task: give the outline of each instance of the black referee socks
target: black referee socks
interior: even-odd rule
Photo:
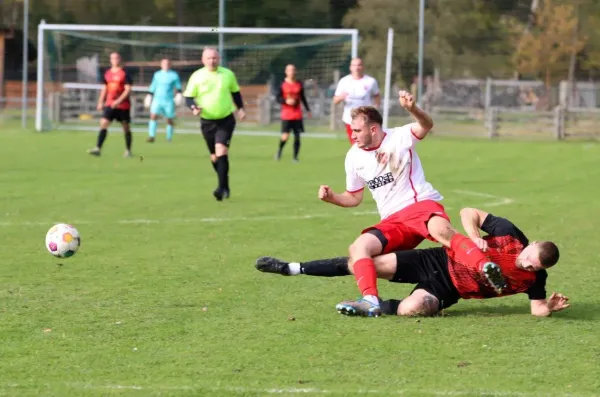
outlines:
[[[217,157],[216,166],[218,177],[218,184],[221,191],[229,189],[229,180],[228,175],[229,171],[229,167],[228,154],[223,156]]]

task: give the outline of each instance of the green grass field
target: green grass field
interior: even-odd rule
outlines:
[[[532,239],[553,239],[562,249],[561,263],[549,271],[549,291],[559,291],[571,297],[572,308],[544,320],[531,317],[526,295],[483,301],[462,301],[438,318],[346,318],[335,313],[335,303],[359,295],[353,278],[319,279],[304,276],[289,278],[259,273],[253,266],[257,256],[270,255],[299,260],[342,255],[362,228],[378,221],[370,198],[358,209],[335,208],[317,200],[316,190],[324,182],[339,190],[344,188],[343,158],[348,147],[345,139],[304,139],[300,164],[290,162],[291,144],[280,164],[273,161],[276,137],[235,136],[232,149],[232,199],[218,204],[210,195],[217,182],[200,135],[176,135],[174,143],[147,145],[140,134],[134,137],[134,159],[122,159],[123,138],[113,127],[102,158],[89,158],[84,151],[95,143],[95,134],[76,132],[31,133],[0,126],[0,396],[266,396],[270,395],[403,396],[600,396],[600,270],[600,255],[597,246],[600,186],[600,145],[594,143],[500,142],[433,137],[420,144],[419,151],[430,181],[446,196],[445,204],[456,226],[460,207],[475,206],[512,219]],[[82,250],[67,260],[54,259],[44,248],[44,234],[55,222],[71,222],[82,234]],[[401,297],[413,287],[381,283],[382,297]]]

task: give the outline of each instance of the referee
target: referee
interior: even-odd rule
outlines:
[[[242,98],[235,74],[230,70],[219,65],[219,52],[213,48],[206,48],[202,54],[203,67],[192,74],[187,84],[184,94],[187,104],[192,110],[194,115],[201,115],[201,130],[209,150],[212,164],[218,176],[218,187],[213,193],[214,197],[219,201],[230,196],[228,150],[233,134],[236,122],[233,112],[237,110],[237,115],[241,121],[245,118]]]

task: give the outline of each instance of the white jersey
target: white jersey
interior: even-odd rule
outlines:
[[[345,102],[342,121],[347,124],[351,124],[351,118],[350,114],[352,109],[361,106],[374,106],[374,97],[380,94],[379,88],[376,80],[372,76],[365,75],[360,79],[354,79],[351,75],[347,75],[339,80],[334,96],[338,96],[345,93],[349,95],[345,98]]]
[[[411,132],[411,124],[390,130],[384,130],[386,135],[379,148],[367,149],[360,149],[355,143],[348,152],[345,160],[346,182],[346,191],[351,192],[356,192],[368,187],[377,205],[381,219],[384,219],[408,206],[417,202],[427,200],[440,201],[444,197],[427,182],[420,160],[413,146],[420,140]],[[388,155],[389,161],[383,165],[378,159],[384,153]]]

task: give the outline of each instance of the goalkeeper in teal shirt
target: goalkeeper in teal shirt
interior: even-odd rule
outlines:
[[[172,141],[174,129],[174,120],[176,116],[176,106],[180,106],[183,102],[182,89],[180,78],[178,74],[172,70],[169,59],[165,58],[161,60],[161,70],[155,72],[148,94],[145,100],[145,106],[150,108],[149,135],[147,142],[151,143],[155,141],[157,128],[157,116],[163,116],[167,121],[166,137],[168,141]]]

